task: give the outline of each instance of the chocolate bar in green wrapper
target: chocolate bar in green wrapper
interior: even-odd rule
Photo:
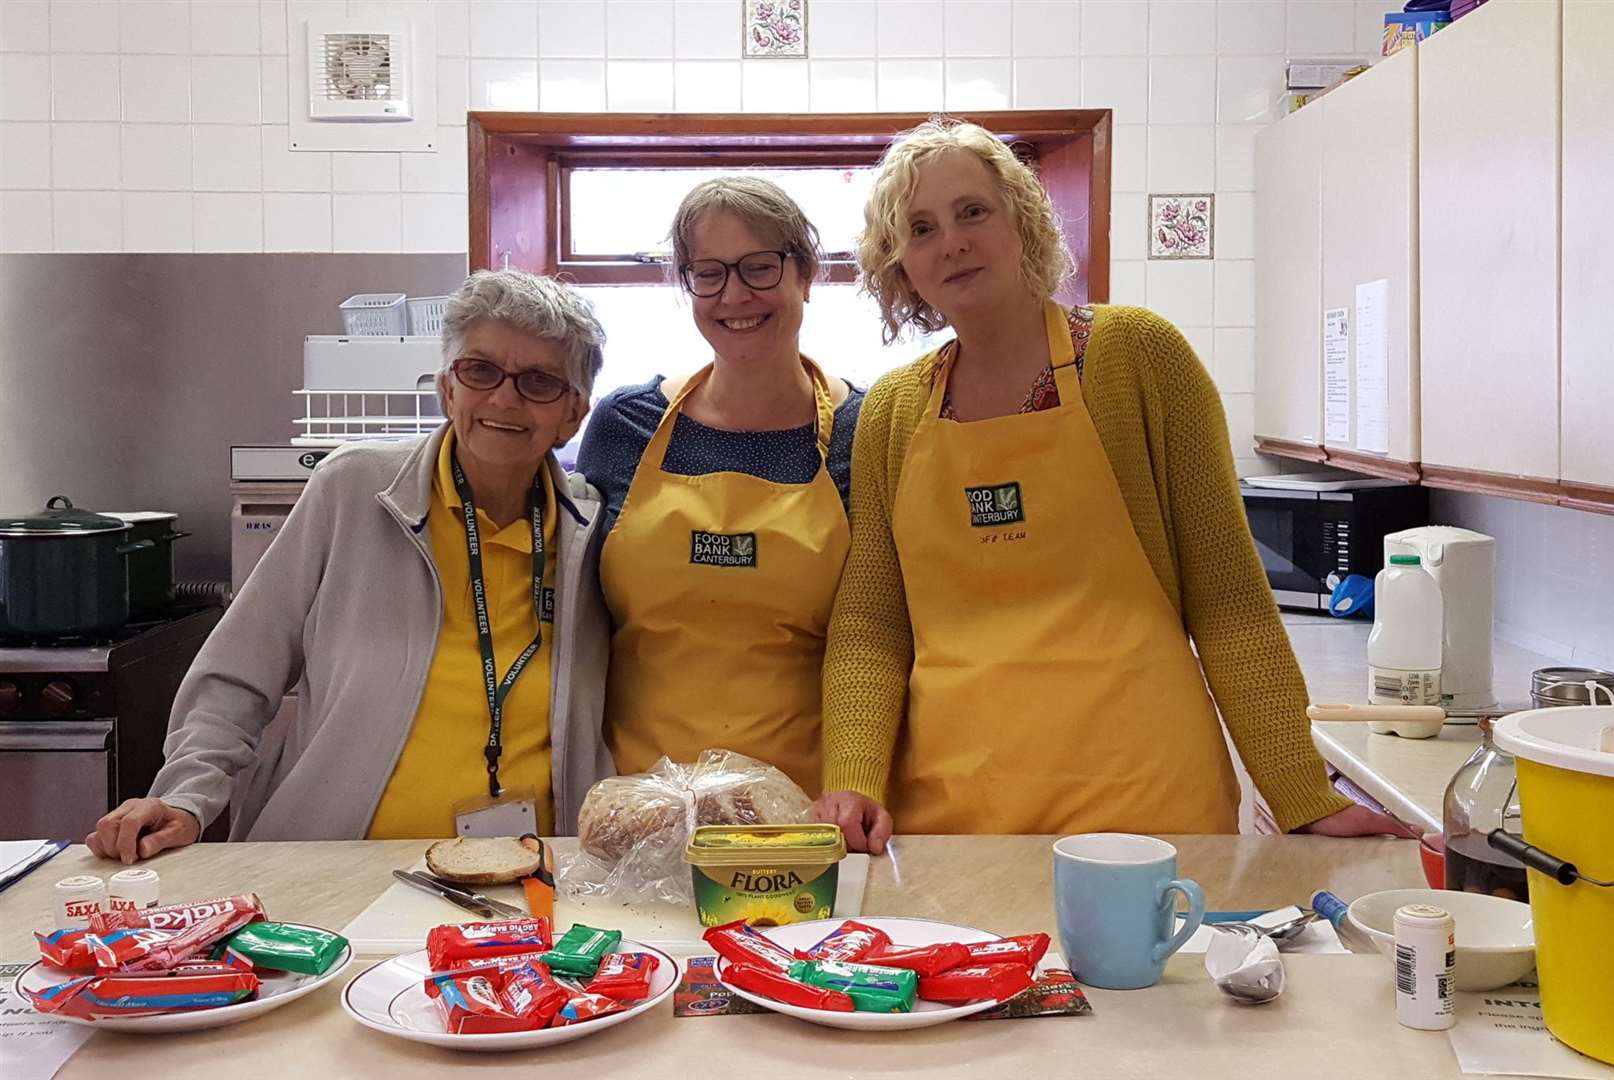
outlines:
[[[336,962],[349,942],[338,934],[312,927],[272,922],[250,923],[225,941],[225,947],[250,961],[256,967],[313,975],[323,974]]]
[[[917,973],[910,970],[834,961],[798,961],[789,968],[790,977],[811,986],[840,991],[851,997],[857,1010],[888,1013],[903,1013],[912,1011],[916,997],[918,980]]]
[[[602,958],[616,949],[622,937],[620,930],[602,930],[575,923],[562,937],[555,941],[553,948],[539,957],[554,974],[587,979],[595,974]]]

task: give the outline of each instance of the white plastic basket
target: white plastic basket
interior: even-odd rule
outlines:
[[[406,332],[406,294],[357,294],[340,304],[345,333],[351,336],[403,336]]]
[[[430,296],[426,297],[409,297],[406,302],[408,322],[408,334],[412,336],[440,336],[448,296]]]

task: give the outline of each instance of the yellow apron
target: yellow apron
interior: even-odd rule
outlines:
[[[663,460],[683,401],[710,376],[710,365],[692,377],[670,404],[640,460],[623,507],[601,553],[601,581],[614,624],[606,707],[606,735],[620,773],[642,772],[664,754],[679,762],[692,762],[702,749],[717,747],[747,754],[779,768],[812,796],[820,789],[821,670],[827,624],[849,543],[849,526],[840,495],[825,465],[835,412],[824,375],[804,357],[816,397],[820,470],[808,484],[781,484],[733,471],[688,477],[663,471]]]
[[[963,423],[939,419],[955,350],[948,351],[912,440],[893,508],[892,524],[913,628],[915,653],[905,724],[898,739],[889,803],[904,833],[1236,832],[1238,789],[1217,714],[1180,620],[1151,569],[1082,396],[1066,314],[1050,302],[1045,320],[1060,405],[1054,409]]]

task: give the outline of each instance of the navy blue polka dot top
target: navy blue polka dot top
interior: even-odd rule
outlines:
[[[781,484],[811,483],[820,467],[815,424],[774,431],[738,432],[708,427],[680,411],[661,467],[675,475],[704,475],[717,472],[738,472]],[[665,376],[657,376],[648,383],[622,387],[605,395],[594,408],[578,453],[577,468],[603,495],[605,502],[604,529],[611,529],[622,507],[640,460],[670,403],[661,389]],[[827,467],[845,505],[849,497],[853,435],[865,391],[849,384],[850,394],[834,413]]]

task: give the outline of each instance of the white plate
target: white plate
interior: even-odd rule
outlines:
[[[457,1050],[492,1051],[516,1050],[551,1045],[585,1037],[633,1018],[653,1008],[671,994],[679,981],[678,963],[658,949],[624,938],[615,951],[652,953],[659,961],[651,980],[651,997],[626,1010],[577,1024],[531,1031],[483,1034],[453,1034],[444,1029],[439,1005],[425,994],[424,981],[431,972],[424,949],[378,963],[356,976],[341,993],[343,1010],[362,1025],[391,1036]]]
[[[265,970],[259,971],[260,985],[257,998],[232,1005],[194,1011],[121,1018],[88,1019],[56,1013],[54,1017],[104,1030],[141,1034],[154,1034],[201,1030],[225,1026],[255,1018],[310,993],[339,976],[352,963],[353,951],[349,945],[326,972],[317,976]],[[68,972],[37,962],[16,978],[18,990],[29,989],[36,991],[81,977],[82,973]],[[285,923],[294,927],[308,924]]]
[[[714,968],[718,978],[731,992],[757,1005],[816,1024],[851,1030],[896,1030],[921,1028],[941,1024],[992,1008],[999,1002],[990,998],[955,1006],[921,1000],[916,1001],[913,1011],[908,1013],[836,1012],[786,1004],[734,986],[723,979],[728,962],[720,957]],[[974,928],[919,919],[890,917],[862,917],[858,921],[881,930],[890,936],[894,946],[915,947],[948,942],[968,944],[999,940],[999,936]],[[845,920],[831,919],[759,929],[770,939],[787,949],[807,949],[838,927]]]

